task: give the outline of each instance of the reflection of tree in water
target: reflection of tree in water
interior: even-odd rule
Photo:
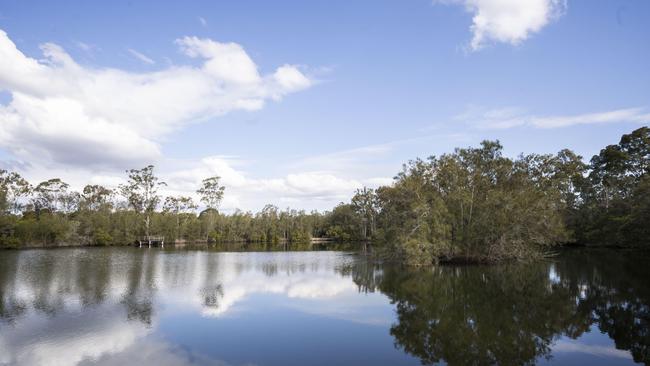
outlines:
[[[549,285],[545,272],[532,266],[512,268],[505,267],[483,268],[437,268],[432,271],[401,271],[393,275],[385,274],[385,279],[380,288],[396,303],[399,322],[390,329],[398,344],[408,352],[418,356],[425,363],[434,363],[443,359],[450,364],[532,364],[538,356],[549,356],[551,343],[556,335],[566,327],[571,306],[569,294],[561,288]]]
[[[337,271],[346,276],[351,276],[353,281],[358,287],[358,291],[364,293],[374,293],[383,279],[383,267],[375,261],[366,257],[361,257],[352,262],[346,263],[338,267]]]
[[[15,274],[17,270],[17,253],[13,252],[13,253],[8,252],[6,255],[0,256],[0,324],[4,322],[12,324],[26,311],[27,305],[16,297],[16,293],[15,284],[16,286]]]
[[[583,255],[578,258],[564,257],[553,263],[494,266],[439,267],[423,270],[385,265],[381,276],[374,275],[375,270],[362,263],[353,266],[349,272],[360,288],[369,291],[376,287],[390,298],[396,307],[397,320],[389,332],[395,339],[396,346],[421,359],[423,365],[444,361],[451,365],[470,364],[533,364],[539,357],[551,357],[551,345],[562,335],[576,339],[596,324],[614,340],[617,348],[631,351],[635,361],[648,363],[649,327],[648,286],[642,283],[648,278],[647,273],[638,273],[641,262],[630,258],[616,258],[617,266],[612,267],[611,254],[601,256]],[[554,276],[548,276],[552,265]]]
[[[219,307],[219,303],[220,299],[224,296],[223,286],[220,284],[216,284],[214,285],[205,287],[201,290],[201,294],[203,301],[203,305],[208,307],[217,308]]]
[[[278,264],[274,262],[266,262],[261,265],[261,269],[264,274],[268,277],[272,277],[278,274]]]
[[[97,257],[82,257],[78,262],[78,282],[78,289],[81,302],[84,307],[100,305],[106,300],[108,286],[110,283],[110,277],[112,265],[111,255],[101,255],[99,261]]]
[[[54,317],[63,312],[78,311],[73,304],[80,304],[82,308],[101,306],[107,304],[110,289],[116,286],[115,281],[126,275],[127,282],[123,292],[121,302],[126,308],[128,319],[137,319],[147,324],[151,324],[154,291],[155,255],[135,251],[124,257],[109,249],[103,250],[70,249],[63,251],[36,251],[4,252],[0,257],[0,321],[14,323],[20,318],[33,311]],[[111,269],[120,268],[114,272],[118,276],[113,279]]]
[[[587,255],[582,251],[575,251],[567,254],[566,259],[558,262],[555,269],[564,286],[570,287],[579,298],[578,308],[585,313],[593,314],[593,322],[614,341],[617,349],[629,350],[633,357],[634,361],[650,365],[650,286],[647,281],[650,276],[650,252],[623,252],[613,255],[607,251]]]
[[[203,306],[218,309],[220,304],[220,300],[224,295],[223,287],[219,280],[219,271],[221,267],[220,261],[221,257],[218,255],[210,255],[206,257],[206,262],[203,287],[200,291],[200,295],[203,301]]]
[[[129,259],[127,283],[127,287],[125,293],[123,294],[121,303],[126,307],[128,320],[138,320],[148,326],[152,326],[153,308],[153,299],[155,291],[155,262],[156,256],[146,251],[134,252]]]

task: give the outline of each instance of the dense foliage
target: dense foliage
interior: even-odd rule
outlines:
[[[115,190],[96,185],[87,185],[81,193],[71,191],[69,185],[57,178],[32,185],[15,172],[0,171],[0,247],[76,245],[126,245],[144,235],[165,235],[166,240],[255,243],[304,243],[313,238],[327,238],[348,241],[372,242],[380,254],[415,265],[457,260],[485,262],[541,257],[555,245],[570,243],[598,246],[648,247],[650,243],[650,128],[642,127],[622,137],[618,144],[607,146],[587,164],[569,149],[554,155],[521,155],[514,159],[504,156],[499,141],[485,141],[477,148],[456,149],[453,153],[410,161],[389,186],[359,189],[349,203],[342,203],[326,213],[283,210],[269,204],[257,213],[237,211],[227,216],[217,210],[226,191],[219,177],[210,177],[203,180],[197,191],[204,208],[197,216],[197,205],[191,197],[160,197],[157,189],[165,184],[155,176],[153,166],[127,171],[129,181]]]
[[[511,258],[526,258],[540,254],[539,249],[568,241],[568,233],[565,227],[562,212],[566,199],[561,188],[566,184],[564,175],[557,173],[567,171],[566,151],[555,156],[545,155],[527,155],[514,160],[502,156],[502,148],[499,143],[485,141],[480,148],[457,149],[454,153],[410,162],[398,176],[393,186],[380,188],[377,193],[382,209],[379,218],[382,229],[381,238],[391,248],[390,252],[415,264],[428,264],[439,259],[446,260],[461,259],[475,261],[493,261]]]
[[[650,129],[642,127],[622,137],[619,144],[607,146],[586,165],[581,157],[566,149],[555,155],[522,155],[515,159],[504,157],[499,142],[484,141],[479,148],[456,149],[455,153],[409,162],[397,176],[392,186],[379,188],[376,192],[378,229],[375,236],[386,254],[412,264],[430,264],[439,260],[492,261],[540,257],[554,245],[572,243],[594,246],[650,247]]]
[[[618,144],[607,146],[591,159],[588,173],[580,186],[581,200],[569,225],[574,231],[579,242],[591,245],[600,245],[634,247],[650,247],[650,128],[643,127],[623,136]]]

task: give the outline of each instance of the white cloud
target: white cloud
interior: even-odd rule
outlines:
[[[124,168],[158,161],[161,157],[160,142],[172,132],[192,123],[198,122],[236,110],[252,111],[261,109],[267,100],[279,100],[286,95],[309,87],[313,82],[295,66],[283,65],[268,75],[260,74],[256,65],[241,46],[235,43],[224,43],[193,37],[186,37],[175,41],[185,54],[200,61],[199,66],[173,66],[157,71],[138,73],[109,68],[90,68],[78,64],[59,46],[49,43],[41,46],[45,59],[39,60],[27,56],[20,51],[4,31],[0,30],[0,91],[5,90],[11,94],[11,101],[5,105],[0,104],[0,147],[6,149],[19,159],[50,166],[115,167]]]
[[[155,64],[155,61],[149,57],[133,49],[128,49],[128,52],[133,56],[144,63],[151,65]]]
[[[590,113],[577,115],[559,116],[531,117],[530,124],[540,128],[552,128],[563,127],[580,124],[589,124],[612,123],[621,122],[646,123],[650,121],[650,113],[644,112],[644,108],[628,108],[594,113]]]
[[[208,26],[207,25],[207,22],[205,18],[201,17],[196,18],[198,19],[200,24],[204,27]]]
[[[573,340],[561,339],[558,343],[553,346],[552,351],[555,353],[578,353],[596,356],[600,357],[632,359],[632,356],[629,351],[615,348],[617,347],[613,344],[607,345],[593,345],[580,343]]]
[[[560,16],[565,12],[567,7],[566,0],[438,0],[439,3],[452,4],[462,4],[468,12],[473,15],[471,29],[473,36],[469,46],[474,51],[478,50],[490,42],[500,42],[518,45],[533,34],[538,32],[552,21]]]
[[[166,194],[180,194],[193,195],[202,179],[219,174],[222,183],[227,189],[222,207],[226,210],[233,210],[239,208],[249,208],[260,209],[264,204],[269,203],[279,205],[284,202],[299,203],[300,207],[317,208],[329,208],[333,205],[350,197],[356,189],[375,182],[365,182],[355,179],[342,177],[331,172],[321,171],[313,171],[289,173],[284,176],[268,178],[253,178],[236,167],[242,163],[235,158],[219,156],[204,157],[199,162],[183,162],[178,165],[186,167],[172,170],[166,176],[168,185],[166,189]]]
[[[204,317],[218,317],[229,316],[236,313],[239,305],[246,302],[246,299],[255,294],[274,294],[293,299],[292,306],[299,311],[313,311],[318,304],[329,303],[339,311],[330,311],[324,315],[331,316],[333,312],[337,315],[349,311],[350,307],[367,309],[367,299],[360,301],[365,303],[360,305],[357,295],[357,286],[350,280],[342,277],[334,268],[348,263],[349,258],[339,253],[325,253],[295,252],[288,256],[279,256],[275,254],[260,253],[242,256],[225,252],[216,256],[203,253],[187,259],[192,268],[186,275],[186,281],[181,287],[161,276],[155,287],[160,290],[161,301],[185,308],[198,310]],[[206,294],[211,292],[219,299],[215,304],[205,304]],[[354,297],[354,305],[345,304],[345,299],[350,296]],[[167,263],[162,262],[157,264],[162,274]],[[275,269],[275,275],[269,275],[266,271],[270,268]],[[363,314],[357,314],[361,318],[365,318]],[[218,287],[221,291],[212,291]]]
[[[510,107],[488,110],[471,106],[467,111],[455,117],[456,120],[463,121],[475,125],[476,127],[490,129],[502,129],[522,126],[526,126],[538,128],[558,128],[586,124],[621,123],[646,123],[650,121],[650,113],[644,108],[629,108],[598,112],[572,115],[562,115],[540,116],[527,114],[525,110],[517,107]]]
[[[357,174],[347,171],[309,170],[305,167],[288,171],[279,166],[271,176],[255,176],[250,173],[256,171],[257,163],[228,156],[210,156],[199,159],[180,160],[163,158],[156,167],[156,175],[169,185],[161,188],[159,193],[163,196],[176,196],[181,195],[193,197],[198,202],[199,198],[196,192],[203,179],[216,175],[222,177],[221,182],[226,188],[226,194],[220,208],[226,212],[232,212],[237,209],[258,211],[266,204],[273,204],[283,209],[289,206],[296,209],[316,210],[328,210],[340,202],[349,200],[357,188],[365,186],[372,187],[392,183],[392,178],[373,175],[373,171]],[[55,177],[59,177],[70,185],[71,190],[81,191],[86,184],[98,184],[110,188],[116,188],[127,180],[124,170],[102,170],[90,171],[82,167],[63,167],[38,164],[23,165],[10,161],[0,161],[1,168],[17,171],[33,184]],[[313,170],[324,166],[311,165]],[[391,172],[397,168],[392,167]]]

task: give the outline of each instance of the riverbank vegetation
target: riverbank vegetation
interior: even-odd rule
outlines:
[[[90,184],[77,193],[61,180],[56,178],[33,185],[15,172],[0,171],[0,246],[14,248],[35,246],[88,245],[126,245],[145,235],[164,235],[167,240],[269,244],[307,242],[312,238],[329,238],[338,240],[371,242],[379,255],[417,265],[426,265],[442,261],[490,262],[541,257],[556,245],[579,244],[590,246],[650,247],[650,133],[650,128],[643,127],[621,137],[619,144],[607,146],[588,162],[568,149],[553,155],[531,154],[510,158],[503,155],[503,148],[498,141],[483,141],[479,147],[458,149],[451,153],[412,161],[406,164],[390,186],[359,189],[349,203],[341,203],[329,212],[304,212],[267,205],[258,213],[237,211],[227,215],[218,210],[226,190],[217,176],[206,178],[197,189],[202,211],[198,212],[199,204],[191,197],[179,196],[162,197],[158,189],[166,184],[156,176],[153,166],[127,171],[128,182],[114,189]]]

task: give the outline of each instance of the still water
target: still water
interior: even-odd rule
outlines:
[[[351,252],[266,252],[226,253],[213,251],[121,248],[89,248],[79,249],[0,251],[0,365],[310,365],[531,364],[620,365],[650,362],[650,287],[648,279],[650,255],[636,252],[596,251],[569,251],[549,261],[533,264],[445,267],[418,270],[377,264]]]

